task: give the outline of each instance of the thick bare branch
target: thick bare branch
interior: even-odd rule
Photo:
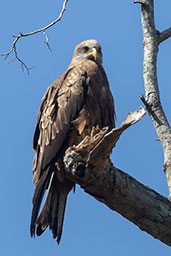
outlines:
[[[171,27],[167,29],[161,32],[160,31],[159,38],[158,44],[159,42],[159,44],[164,41],[171,37]]]
[[[126,119],[119,128],[115,128],[108,133],[106,128],[101,131],[97,129],[93,130],[91,136],[87,136],[78,146],[74,146],[68,149],[65,154],[64,160],[66,171],[68,178],[77,183],[88,193],[107,206],[111,209],[116,211],[135,224],[140,228],[169,246],[171,246],[171,202],[151,189],[143,185],[127,174],[120,170],[114,167],[108,157],[112,146],[114,146],[124,130],[142,118],[145,113],[145,109],[141,108],[134,113],[130,113]]]
[[[60,13],[57,19],[56,19],[52,22],[46,26],[42,28],[36,30],[28,33],[21,33],[18,35],[13,35],[14,38],[15,36],[15,40],[14,40],[11,48],[8,52],[0,54],[0,56],[4,56],[5,58],[3,59],[7,59],[9,55],[13,52],[14,52],[14,58],[9,62],[14,62],[16,59],[21,63],[23,71],[24,69],[26,69],[29,75],[29,70],[32,68],[27,67],[27,66],[18,56],[18,55],[17,51],[16,46],[20,38],[31,36],[41,32],[43,33],[45,37],[45,41],[47,46],[50,51],[52,51],[50,47],[48,37],[46,33],[46,30],[53,26],[62,19],[64,13],[66,9],[66,5],[68,1],[69,0],[64,0],[62,8]]]
[[[83,176],[83,164],[79,166],[77,170],[73,172],[72,169],[67,169],[69,176],[72,181],[76,182],[88,193],[93,196],[99,201],[105,204],[111,209],[116,211],[124,217],[135,224],[142,230],[153,236],[155,238],[170,246],[171,246],[171,205],[170,201],[153,190],[145,186],[139,182],[129,175],[120,170],[116,168],[110,162],[105,169],[95,167],[94,169],[92,166],[86,169],[86,176]],[[71,151],[70,154],[66,155],[66,159],[74,159]],[[74,162],[70,162],[71,165],[75,163]]]
[[[163,168],[166,174],[168,185],[169,191],[169,195],[171,198],[171,129],[164,112],[161,104],[158,85],[157,76],[157,71],[156,67],[158,48],[159,43],[167,38],[171,30],[160,33],[156,30],[154,22],[154,15],[153,0],[144,0],[145,5],[141,5],[141,15],[143,34],[144,58],[143,67],[144,65],[144,72],[143,70],[145,93],[145,99],[147,110],[151,118],[156,131],[163,148],[164,154],[164,166]]]

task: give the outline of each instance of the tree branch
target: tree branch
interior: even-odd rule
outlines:
[[[139,182],[129,175],[120,170],[116,168],[110,163],[107,167],[103,169],[95,168],[86,168],[86,177],[80,177],[79,172],[74,172],[70,169],[70,179],[77,182],[86,192],[94,197],[99,201],[105,204],[111,209],[116,211],[124,217],[135,224],[142,230],[153,236],[155,238],[170,246],[171,246],[171,204],[169,200],[148,187],[145,186]],[[72,153],[71,155],[65,155],[69,158],[72,157]]]
[[[140,228],[169,246],[171,246],[171,202],[153,190],[145,186],[127,174],[113,166],[113,165],[109,159],[109,153],[115,145],[123,131],[143,117],[145,113],[145,109],[141,108],[137,111],[129,114],[126,119],[119,128],[115,128],[108,133],[106,128],[100,131],[96,128],[93,129],[91,135],[86,137],[78,146],[74,146],[68,149],[65,153],[64,161],[67,177],[72,181],[79,184],[87,193],[106,205],[111,209],[116,211],[123,216],[135,224]]]
[[[145,93],[145,99],[147,109],[149,116],[150,116],[163,148],[164,154],[164,163],[163,168],[165,172],[167,180],[169,191],[169,196],[171,199],[171,129],[164,112],[161,104],[158,85],[157,76],[157,70],[156,66],[158,49],[158,44],[170,36],[170,29],[160,33],[156,30],[154,22],[154,13],[153,0],[144,0],[145,5],[141,5],[141,15],[143,34],[144,57],[143,66],[144,72],[143,70]]]
[[[170,36],[171,38],[171,27],[167,29],[161,32],[160,31],[159,38],[158,44],[159,42],[159,44],[164,41],[167,40]]]
[[[26,68],[28,75],[31,68],[28,67],[18,56],[17,50],[16,46],[20,38],[21,38],[34,35],[41,32],[43,33],[45,37],[45,41],[47,46],[50,51],[52,51],[50,47],[48,37],[46,33],[46,30],[53,26],[62,19],[64,13],[66,9],[66,5],[68,1],[69,0],[64,0],[62,8],[60,13],[57,19],[52,22],[46,26],[42,28],[36,30],[28,33],[21,33],[21,31],[19,35],[13,35],[14,38],[15,36],[15,40],[14,40],[11,48],[8,52],[0,54],[0,56],[4,56],[5,58],[4,57],[5,61],[11,53],[14,52],[14,57],[10,62],[10,63],[15,61],[16,59],[21,63],[23,71]]]

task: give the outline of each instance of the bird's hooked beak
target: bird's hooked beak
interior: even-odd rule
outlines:
[[[94,48],[92,48],[92,50],[85,54],[88,56],[93,56],[96,61],[97,57],[97,50],[94,46]]]

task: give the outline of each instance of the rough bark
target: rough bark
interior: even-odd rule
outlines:
[[[74,157],[76,152],[68,152],[65,158],[65,164],[69,160],[71,168],[68,168],[68,174],[71,180],[78,183],[87,193],[95,197],[99,201],[105,204],[111,209],[116,211],[124,217],[138,226],[141,230],[145,231],[151,235],[155,238],[170,246],[171,246],[171,204],[169,200],[160,195],[156,192],[137,181],[129,175],[118,169],[113,166],[111,162],[104,168],[92,167],[86,168],[86,174],[87,175],[83,176],[83,167],[85,167],[84,161],[80,157],[80,162],[83,161],[80,166],[77,164],[77,168],[72,169],[72,164],[75,165]],[[73,162],[70,162],[69,158],[73,158]]]
[[[111,209],[116,211],[135,224],[140,228],[169,246],[171,246],[171,205],[170,201],[151,189],[145,186],[127,174],[113,166],[109,158],[110,151],[115,145],[123,131],[142,118],[145,113],[144,109],[140,108],[139,110],[133,113],[130,113],[119,129],[118,127],[107,133],[107,129],[99,130],[98,128],[93,130],[91,135],[86,137],[78,146],[74,146],[68,149],[65,154],[64,161],[67,175],[69,179],[78,184],[88,193],[98,200],[106,205]]]
[[[164,156],[164,160],[163,169],[165,172],[167,180],[169,192],[169,198],[171,198],[171,129],[164,112],[161,103],[159,92],[157,77],[157,61],[158,47],[160,43],[167,39],[171,36],[171,28],[168,29],[160,33],[160,32],[156,30],[154,22],[154,11],[153,0],[142,0],[141,3],[141,15],[143,34],[144,59],[143,65],[144,69],[143,74],[144,78],[145,96],[145,100],[142,96],[143,101],[146,106],[148,112],[163,148]]]

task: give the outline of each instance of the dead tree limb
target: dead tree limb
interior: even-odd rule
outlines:
[[[169,192],[169,198],[171,198],[171,129],[161,104],[157,76],[157,60],[158,48],[159,44],[170,37],[171,37],[171,28],[167,29],[161,33],[155,28],[154,19],[154,5],[153,0],[143,0],[141,6],[141,16],[143,35],[144,59],[143,63],[143,67],[144,71],[143,70],[145,93],[145,98],[141,97],[147,109],[149,115],[153,123],[155,129],[158,135],[158,137],[162,145],[164,154],[164,161],[163,168],[165,172],[167,180]]]
[[[139,110],[129,114],[126,119],[119,128],[115,128],[109,132],[105,129],[100,131],[97,129],[93,129],[91,136],[87,136],[78,146],[74,146],[68,149],[65,154],[64,161],[67,175],[69,179],[78,184],[89,194],[106,205],[111,209],[116,211],[123,216],[138,226],[140,229],[145,231],[157,239],[170,246],[171,246],[171,204],[169,200],[148,187],[145,186],[127,174],[113,166],[113,165],[109,159],[109,155],[112,149],[116,144],[123,131],[143,117],[145,113],[145,109],[141,108]]]
[[[64,13],[66,9],[66,5],[68,1],[69,0],[64,0],[62,8],[60,13],[57,19],[56,19],[49,24],[44,27],[41,28],[31,32],[27,33],[21,33],[21,31],[19,35],[14,35],[12,36],[16,39],[13,42],[11,49],[8,52],[0,54],[0,56],[4,56],[5,61],[11,53],[14,52],[14,57],[10,62],[10,63],[16,61],[14,60],[18,60],[21,64],[23,71],[25,68],[28,74],[29,74],[30,69],[18,56],[18,54],[16,46],[20,38],[31,36],[41,32],[43,33],[45,37],[45,41],[47,46],[50,51],[52,51],[49,44],[49,40],[47,35],[46,30],[53,26],[62,19]]]

